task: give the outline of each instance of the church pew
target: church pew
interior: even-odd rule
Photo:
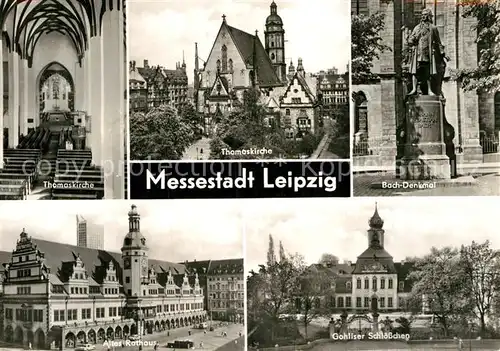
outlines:
[[[30,193],[33,187],[32,176],[21,173],[4,173],[0,171],[0,181],[6,179],[24,179],[27,183],[28,193]]]
[[[25,200],[26,198],[26,187],[23,185],[17,185],[1,184],[0,182],[0,198],[7,200]]]
[[[0,178],[0,189],[4,186],[14,186],[23,187],[25,188],[25,192],[27,195],[30,191],[29,185],[26,179],[21,178],[9,179],[1,177]]]

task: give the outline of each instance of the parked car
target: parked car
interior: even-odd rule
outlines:
[[[135,341],[140,340],[140,339],[139,335],[131,335],[129,338],[130,341]]]
[[[176,340],[173,342],[169,342],[166,346],[167,348],[178,349],[195,349],[194,342],[190,340]]]
[[[89,344],[81,344],[76,346],[75,351],[90,351],[95,349],[95,345]]]

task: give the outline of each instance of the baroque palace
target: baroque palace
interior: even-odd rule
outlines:
[[[125,235],[120,253],[74,246],[32,238],[23,230],[12,253],[0,253],[4,268],[0,294],[1,314],[0,325],[0,339],[10,343],[27,345],[31,343],[34,348],[43,349],[51,347],[70,348],[79,343],[97,343],[129,335],[150,333],[198,324],[207,320],[205,290],[195,269],[190,270],[186,264],[155,260],[148,257],[148,244],[140,229],[140,216],[135,205],[128,213],[129,232]]]
[[[319,127],[320,117],[325,117],[321,111],[323,88],[328,106],[334,102],[340,104],[347,104],[348,86],[347,75],[308,74],[300,57],[295,68],[292,61],[287,67],[285,49],[285,32],[282,18],[278,15],[277,4],[273,1],[270,6],[270,15],[266,18],[263,46],[257,31],[253,35],[229,25],[225,15],[208,57],[201,68],[199,64],[198,47],[195,43],[194,94],[194,98],[197,111],[205,115],[205,131],[215,130],[218,116],[228,114],[233,108],[236,101],[242,100],[244,91],[252,88],[259,89],[261,93],[261,101],[267,109],[266,124],[283,128],[288,138],[294,138],[306,133],[314,133]]]
[[[411,262],[394,262],[393,257],[385,250],[384,241],[385,232],[383,228],[384,222],[376,209],[369,221],[368,238],[368,246],[357,258],[355,263],[347,262],[343,263],[335,262],[325,262],[313,265],[309,268],[312,272],[317,271],[324,272],[332,277],[334,294],[330,296],[330,301],[322,301],[335,311],[340,313],[344,311],[359,314],[371,311],[376,300],[378,312],[383,313],[388,313],[400,311],[406,307],[406,299],[411,291],[411,282],[406,279],[413,266]]]

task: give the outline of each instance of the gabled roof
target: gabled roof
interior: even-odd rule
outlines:
[[[294,84],[294,81],[296,78],[299,84],[303,89],[307,96],[310,100],[311,104],[315,102],[315,96],[311,90],[305,78],[298,72],[296,72],[290,80],[289,80],[287,88],[283,96],[286,96],[291,90],[292,85]]]
[[[122,262],[121,253],[93,249],[39,239],[33,238],[32,241],[40,252],[44,253],[45,264],[57,278],[57,280],[62,279],[64,283],[64,277],[59,274],[64,262],[73,262],[76,256],[80,257],[90,277],[95,278],[98,283],[103,276],[93,276],[101,269],[95,269],[103,265],[107,265],[112,260],[119,280],[121,281],[123,267]],[[148,259],[149,266],[153,266],[157,272],[166,272],[171,271],[173,275],[183,274],[187,271],[183,264],[153,259]],[[5,263],[10,262],[12,253],[10,252],[0,252],[0,263]]]
[[[229,96],[229,87],[228,82],[226,78],[221,76],[220,75],[218,72],[211,91],[211,96]],[[219,95],[218,88],[217,90],[218,84],[219,84],[220,84],[222,88]]]
[[[257,71],[257,83],[261,86],[281,86],[282,84],[277,76],[271,61],[262,43],[257,35],[253,35],[228,25],[224,19],[216,37],[217,38],[224,27],[227,29],[242,59],[245,63],[247,69],[253,69]],[[216,41],[214,41],[209,57],[213,51]],[[253,67],[254,63],[254,47],[255,49],[255,67]]]

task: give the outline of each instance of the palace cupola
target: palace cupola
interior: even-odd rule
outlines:
[[[378,212],[377,204],[375,204],[375,209],[374,213],[368,222],[369,226],[368,235],[368,243],[370,247],[379,247],[384,248],[384,236],[385,232],[383,229],[384,221],[380,216]]]
[[[368,222],[369,228],[367,232],[368,236],[368,248],[360,255],[358,257],[355,268],[353,273],[391,273],[395,272],[394,262],[392,256],[384,249],[384,236],[385,232],[383,229],[384,222],[378,212],[377,204],[375,206],[375,210]]]

